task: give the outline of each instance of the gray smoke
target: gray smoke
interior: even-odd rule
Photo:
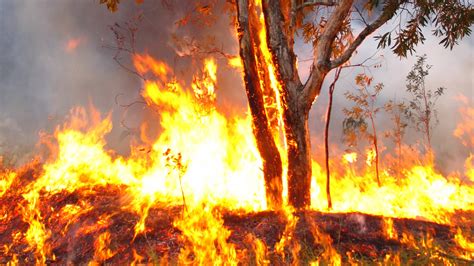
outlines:
[[[217,20],[214,26],[192,25],[180,28],[174,23],[194,5],[175,5],[171,10],[159,1],[145,1],[141,6],[129,1],[122,1],[118,12],[112,14],[96,1],[81,1],[73,0],[51,1],[44,0],[30,1],[2,0],[0,7],[0,154],[9,153],[23,156],[33,149],[41,129],[51,133],[73,106],[87,106],[91,101],[102,113],[113,112],[114,129],[108,139],[110,146],[122,153],[126,153],[130,138],[123,134],[128,131],[119,125],[125,112],[115,101],[117,94],[122,104],[139,99],[140,80],[117,65],[113,59],[114,51],[103,47],[114,43],[114,36],[108,26],[117,22],[122,23],[140,14],[144,17],[138,27],[137,50],[147,52],[173,66],[178,74],[189,81],[197,63],[189,57],[179,57],[175,52],[180,49],[172,39],[172,33],[197,39],[209,36],[215,36],[214,44],[230,54],[237,54],[237,44],[235,34],[227,14],[217,14]],[[452,98],[459,92],[473,100],[473,38],[464,39],[453,51],[446,50],[437,44],[437,40],[430,38],[416,51],[420,54],[427,53],[429,62],[433,66],[427,85],[434,87],[444,86],[448,88],[447,94],[441,97],[439,103],[440,123],[434,135],[435,148],[441,156],[443,167],[448,167],[460,156],[464,156],[468,151],[451,136],[456,123],[457,102]],[[383,57],[383,68],[372,69],[376,82],[383,82],[385,86],[382,102],[395,96],[402,100],[405,96],[405,77],[416,59],[399,59],[388,50],[379,52]],[[240,73],[224,67],[225,61],[220,57],[218,102],[222,105],[230,104],[241,106],[245,112],[246,100]],[[342,93],[354,87],[353,77],[362,70],[356,68],[344,71],[337,86],[332,127],[333,142],[340,142],[342,117],[341,110],[347,103]],[[312,109],[310,125],[315,152],[322,141],[323,121],[327,100],[326,87]],[[140,104],[129,109],[125,118],[127,126],[134,127],[150,117]],[[376,44],[373,40],[362,45],[352,62],[358,63],[374,53]],[[299,40],[296,45],[299,60],[311,58],[310,48]],[[309,61],[300,61],[302,79],[307,76]],[[67,45],[72,38],[79,41],[74,51],[68,52]],[[410,132],[410,140],[416,140],[417,134]],[[130,63],[124,54],[123,60],[126,64]],[[380,122],[385,125],[387,119],[381,118]]]

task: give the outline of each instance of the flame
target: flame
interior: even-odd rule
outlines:
[[[228,58],[228,65],[233,68],[238,69],[240,69],[239,70],[243,68],[243,64],[241,59],[240,56],[236,56],[234,57]]]
[[[205,101],[207,100],[213,103],[215,100],[216,96],[215,92],[216,88],[217,76],[216,77],[217,67],[215,61],[211,58],[207,58],[204,62],[204,72],[202,78],[196,77],[195,76],[194,81],[191,86],[198,100]]]
[[[373,174],[367,167],[363,172],[362,176],[351,168],[345,169],[341,175],[334,173],[332,182],[334,189],[331,193],[333,201],[333,208],[335,212],[361,212],[390,217],[423,218],[440,223],[450,223],[451,216],[457,210],[472,210],[474,203],[474,199],[468,195],[473,195],[474,190],[472,186],[461,183],[460,175],[454,175],[448,179],[437,172],[432,165],[415,165],[407,167],[404,171],[404,177],[401,181],[395,176],[384,176],[384,182],[380,188],[370,180]],[[318,190],[312,190],[312,207],[318,210],[324,211],[326,196]],[[318,164],[313,163],[313,177],[317,184],[324,184],[325,173]]]
[[[366,153],[366,163],[368,167],[372,166],[372,165],[375,160],[376,154],[374,149],[372,148],[370,149],[368,149]]]
[[[397,239],[398,237],[398,235],[393,225],[393,219],[391,218],[385,218],[384,217],[382,226],[383,228],[384,234],[387,239]]]
[[[94,242],[95,253],[94,254],[93,262],[89,263],[89,265],[100,265],[97,263],[103,262],[108,259],[114,256],[116,252],[112,251],[109,247],[111,242],[111,237],[110,232],[106,231],[104,233],[100,234],[96,240]]]
[[[329,265],[336,265],[338,266],[342,265],[342,257],[338,252],[333,246],[333,241],[331,237],[325,233],[320,230],[313,220],[310,220],[310,230],[316,242],[322,245],[324,249],[323,253],[318,260],[310,263],[312,265],[320,265],[320,263],[324,265],[328,264]]]
[[[455,99],[459,101],[462,106],[458,108],[458,110],[461,116],[461,122],[457,124],[457,126],[453,133],[454,136],[461,140],[462,144],[466,146],[472,148],[474,147],[474,109],[468,98],[466,96],[459,94]]]
[[[279,127],[277,129],[275,126],[271,127],[276,140],[279,145],[280,153],[283,151],[286,146],[286,141],[283,137],[283,143],[278,142],[280,138],[280,132],[283,128],[284,123],[282,118],[283,110],[283,105],[281,101],[281,84],[277,81],[276,67],[273,61],[271,52],[268,47],[265,20],[263,13],[261,0],[254,0],[253,3],[258,11],[260,12],[258,24],[260,29],[258,33],[259,44],[258,49],[263,54],[264,64],[259,65],[259,72],[262,76],[260,80],[263,91],[265,87],[263,83],[266,79],[262,73],[267,73],[269,80],[269,84],[272,91],[264,93],[266,97],[264,98],[265,107],[270,124],[275,120],[276,120]],[[276,114],[272,114],[272,110],[276,110]],[[270,97],[268,96],[273,93],[274,97]],[[283,163],[286,164],[285,160]]]
[[[286,255],[285,248],[289,247],[293,258],[294,265],[298,264],[298,254],[301,249],[300,244],[294,240],[294,234],[296,227],[297,223],[299,219],[293,214],[294,210],[289,207],[283,209],[283,214],[287,221],[286,226],[283,232],[283,234],[279,242],[275,245],[275,249],[282,257],[284,260]]]
[[[71,53],[75,51],[76,51],[77,47],[82,43],[82,39],[80,38],[72,38],[67,41],[65,48],[66,52]]]
[[[264,183],[261,162],[252,132],[252,123],[250,115],[225,115],[216,106],[219,80],[216,61],[210,57],[204,60],[201,71],[195,74],[191,84],[178,80],[170,66],[146,54],[137,54],[132,58],[137,73],[144,77],[141,94],[149,107],[157,111],[160,133],[156,138],[148,135],[149,121],[140,127],[141,143],[131,145],[131,153],[127,156],[118,155],[107,148],[106,137],[112,130],[111,114],[102,115],[93,107],[74,107],[65,123],[57,127],[52,136],[43,135],[40,142],[48,145],[50,156],[44,159],[39,172],[29,183],[21,179],[22,171],[5,169],[0,172],[0,200],[12,194],[21,195],[22,200],[15,209],[27,227],[24,231],[11,232],[13,242],[27,244],[37,264],[44,264],[55,258],[54,240],[49,222],[51,213],[57,214],[62,235],[84,215],[95,210],[96,206],[84,197],[114,185],[120,197],[119,209],[138,215],[133,227],[134,236],[133,241],[147,233],[150,209],[159,204],[177,207],[181,212],[172,221],[173,227],[180,231],[181,247],[178,258],[179,264],[238,264],[252,255],[259,264],[269,264],[271,256],[292,257],[295,264],[304,248],[296,239],[295,234],[300,218],[287,205],[280,211],[287,224],[275,246],[268,246],[256,236],[248,233],[245,238],[251,250],[241,251],[230,241],[232,231],[224,225],[222,210],[244,213],[266,210]],[[397,232],[393,225],[393,218],[413,218],[451,225],[457,211],[472,211],[474,207],[472,183],[463,182],[459,172],[444,177],[429,158],[424,158],[415,151],[406,148],[400,177],[392,175],[387,166],[382,164],[384,182],[380,187],[375,183],[370,165],[363,161],[357,161],[358,153],[354,152],[336,155],[330,164],[335,170],[331,176],[333,212],[358,212],[384,216],[382,228],[386,238],[400,241],[424,252],[434,246],[433,240],[427,235],[421,244],[405,232]],[[112,223],[111,214],[102,214],[98,220],[91,221],[77,230],[76,235],[94,235],[94,252],[90,264],[104,263],[121,252],[113,246],[113,232],[109,230]],[[312,263],[342,264],[342,256],[333,245],[333,239],[311,222],[310,231],[316,242],[324,247],[320,260]],[[311,198],[313,210],[326,212],[326,196],[321,188],[325,181],[326,176],[318,161],[314,160]],[[266,102],[281,112],[280,89],[274,74],[274,66],[265,43],[265,32],[260,31],[260,41],[267,64],[261,66],[269,75],[276,102]],[[45,206],[44,199],[61,193],[74,193],[79,201],[58,206]],[[472,253],[472,243],[463,231],[454,237],[458,246]],[[465,160],[465,175],[474,181],[473,154]],[[133,250],[132,263],[142,263],[146,255]],[[11,214],[2,205],[0,216],[2,222],[8,222]],[[4,249],[13,263],[19,259],[8,245]],[[400,253],[384,257],[387,262],[400,262]],[[461,135],[473,134],[463,129]],[[280,150],[287,144],[280,142]]]
[[[348,163],[351,164],[357,161],[357,153],[353,152],[349,153],[347,153],[343,155],[343,159]]]
[[[9,172],[5,173],[0,173],[0,197],[2,197],[7,191],[10,187],[13,181],[16,179],[17,175],[15,172]]]
[[[468,239],[468,237],[464,236],[463,231],[458,226],[456,233],[454,237],[454,240],[458,246],[465,250],[465,254],[460,254],[464,257],[471,260],[474,258],[474,241]]]
[[[223,226],[223,220],[218,216],[213,215],[209,207],[194,209],[188,213],[190,216],[175,221],[174,225],[183,232],[184,242],[188,244],[182,249],[179,255],[179,261],[184,264],[203,265],[210,265],[208,264],[220,265],[224,264],[231,265],[237,265],[238,263],[235,247],[227,242],[231,232]]]

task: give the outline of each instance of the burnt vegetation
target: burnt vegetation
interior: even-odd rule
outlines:
[[[221,213],[224,226],[232,232],[226,241],[236,249],[237,257],[241,263],[254,265],[295,263],[306,264],[317,260],[323,263],[337,263],[336,254],[328,253],[329,247],[341,255],[342,262],[371,263],[375,262],[400,264],[413,263],[448,263],[470,265],[471,261],[459,255],[465,253],[452,241],[458,227],[465,232],[474,233],[474,222],[469,218],[474,212],[459,212],[453,225],[442,225],[430,222],[409,219],[393,218],[392,230],[394,234],[391,238],[387,234],[387,218],[359,213],[332,214],[313,211],[299,211],[294,213],[296,223],[292,229],[290,242],[281,251],[275,248],[284,234],[289,222],[286,216],[282,213],[268,211],[256,213],[241,213],[217,208],[212,211]],[[47,218],[44,225],[49,229],[51,250],[56,256],[47,258],[46,264],[83,264],[92,262],[106,264],[150,263],[154,264],[183,262],[179,259],[180,251],[189,244],[181,231],[174,223],[176,217],[183,215],[181,205],[157,204],[150,208],[145,232],[135,237],[133,228],[140,218],[136,213],[125,211],[121,207],[124,186],[105,185],[71,192],[64,191],[50,196],[46,191],[41,193],[42,206],[41,213]],[[31,183],[39,173],[34,170],[25,170],[14,183],[11,190],[0,199],[3,215],[9,217],[0,221],[0,245],[2,249],[0,263],[5,264],[14,261],[24,264],[35,263],[37,255],[33,249],[29,249],[24,235],[29,226],[22,218],[16,208],[20,208],[25,199],[13,190],[21,191],[23,187]],[[81,206],[78,212],[65,219],[61,216],[67,215],[72,206]],[[99,245],[100,236],[107,236],[105,245]],[[4,208],[12,202],[18,202],[15,208]],[[256,247],[259,242],[263,244],[264,252]],[[215,242],[215,249],[219,255],[219,243]],[[192,253],[188,260],[193,261]]]
[[[350,67],[370,68],[363,62],[351,62],[352,57],[367,38],[376,37],[379,48],[386,48],[402,58],[415,53],[416,46],[424,41],[424,28],[431,27],[443,46],[450,49],[470,33],[473,20],[472,3],[461,1],[440,1],[262,0],[227,0],[224,9],[235,23],[243,83],[248,102],[250,141],[226,142],[216,149],[204,141],[206,151],[216,153],[224,148],[220,161],[205,165],[205,175],[221,174],[215,164],[225,161],[224,167],[235,168],[248,165],[231,162],[229,151],[245,153],[240,157],[258,162],[258,174],[262,176],[262,195],[256,207],[241,204],[239,196],[228,202],[225,194],[214,198],[205,189],[193,194],[201,186],[186,174],[197,166],[188,155],[188,146],[172,147],[168,145],[202,138],[203,125],[217,124],[224,133],[209,138],[232,138],[245,136],[245,123],[229,122],[216,109],[216,69],[204,69],[192,77],[191,90],[185,91],[170,66],[136,50],[135,41],[139,23],[132,21],[111,26],[116,43],[106,47],[114,50],[117,64],[142,82],[140,99],[121,106],[126,109],[137,103],[155,109],[162,120],[183,122],[183,126],[163,124],[164,137],[133,148],[128,158],[106,150],[104,137],[112,128],[111,122],[92,111],[92,127],[88,128],[84,109],[77,109],[78,118],[72,116],[72,126],[57,131],[48,146],[52,154],[48,160],[32,162],[16,169],[0,161],[0,264],[153,264],[308,265],[312,263],[335,264],[472,264],[474,227],[472,201],[467,194],[472,191],[473,179],[463,181],[438,174],[433,164],[404,166],[404,137],[409,126],[421,131],[427,151],[431,151],[433,129],[437,123],[436,102],[445,92],[444,88],[430,90],[425,83],[431,67],[426,64],[427,56],[420,56],[406,79],[406,91],[412,98],[382,102],[380,98],[384,85],[367,74],[359,74],[344,95],[352,106],[344,109],[343,136],[350,149],[369,144],[368,174],[359,176],[355,157],[331,164],[329,138],[333,97],[341,72]],[[329,101],[325,123],[325,173],[312,158],[309,127],[309,113],[323,89],[323,84],[329,73],[335,73],[329,88]],[[173,43],[181,47],[181,55],[205,59],[209,54],[228,61],[237,58],[215,44],[215,39],[197,40],[172,36]],[[215,21],[217,0],[193,2],[186,14],[176,22],[177,27],[212,25]],[[300,80],[294,47],[296,38],[301,38],[314,49],[307,81]],[[390,118],[391,128],[383,134],[392,141],[396,163],[387,167],[383,163],[381,131],[377,122],[382,112]],[[100,0],[111,12],[120,8],[120,0]],[[220,190],[222,194],[237,191],[236,179],[249,177],[232,175],[231,190]],[[397,20],[396,26],[387,32],[379,31],[388,22]],[[182,2],[163,1],[163,7],[171,10]],[[320,212],[323,208],[313,204],[325,201],[328,209],[342,212]],[[325,191],[311,186],[316,182],[326,182]],[[353,211],[364,205],[368,213],[384,213],[371,215]],[[227,171],[222,173],[253,175],[252,169],[247,172]],[[122,121],[122,126],[138,135],[143,131],[130,128]],[[341,195],[341,191],[354,191],[354,198]],[[61,150],[61,145],[73,145],[69,153]],[[177,194],[162,192],[163,187],[177,190]],[[210,182],[210,187],[221,189],[221,182]],[[472,158],[465,161],[467,171],[471,171]],[[429,188],[412,187],[411,180]],[[343,188],[331,191],[331,183]],[[136,68],[128,67],[129,56]],[[76,154],[97,157],[75,158]],[[331,165],[339,166],[332,173]]]

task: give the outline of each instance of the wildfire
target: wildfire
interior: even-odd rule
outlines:
[[[238,69],[242,69],[243,67],[241,59],[239,56],[234,57],[230,58],[228,60],[228,65],[231,67]]]
[[[458,111],[461,115],[461,119],[464,123],[458,123],[456,128],[453,133],[453,135],[462,141],[463,145],[470,147],[474,147],[474,109],[470,103],[469,99],[463,95],[459,95],[455,98],[462,104]]]
[[[65,124],[57,127],[53,136],[45,136],[41,143],[49,143],[51,157],[46,159],[39,174],[29,182],[18,179],[23,173],[11,169],[0,172],[0,198],[22,195],[17,207],[14,203],[1,209],[2,221],[9,223],[14,213],[19,213],[27,227],[24,232],[15,231],[10,237],[15,244],[24,241],[28,246],[25,250],[33,251],[36,263],[42,264],[55,259],[54,245],[56,240],[52,230],[52,216],[62,226],[61,234],[66,238],[67,233],[82,216],[99,209],[97,204],[86,199],[92,195],[100,194],[103,189],[115,188],[120,205],[116,209],[132,213],[138,217],[133,223],[133,241],[149,231],[150,210],[161,204],[180,207],[180,214],[172,218],[172,226],[181,232],[179,239],[183,243],[178,258],[179,263],[202,264],[237,264],[250,254],[263,264],[269,264],[270,248],[284,258],[290,254],[295,259],[304,247],[294,240],[301,217],[294,216],[294,211],[286,207],[282,210],[286,226],[275,247],[268,247],[250,232],[245,238],[251,248],[246,254],[229,241],[232,231],[224,225],[221,209],[242,213],[258,212],[266,209],[263,174],[260,168],[261,162],[253,137],[251,118],[247,115],[226,116],[216,109],[215,102],[218,86],[217,65],[213,58],[204,59],[203,70],[194,76],[193,83],[189,85],[175,78],[172,68],[165,63],[145,54],[134,56],[133,61],[137,73],[148,78],[143,82],[142,95],[149,107],[159,111],[161,132],[156,139],[142,139],[144,145],[149,145],[149,152],[143,153],[140,145],[131,146],[131,156],[121,156],[107,149],[105,137],[112,130],[111,113],[103,117],[92,107],[87,110],[82,107],[73,108]],[[459,173],[444,177],[429,163],[403,165],[403,179],[392,176],[385,170],[383,186],[379,187],[374,181],[369,163],[357,166],[357,153],[351,152],[332,162],[338,170],[333,173],[333,213],[358,212],[385,216],[383,229],[387,238],[397,240],[392,218],[420,218],[442,224],[454,224],[453,217],[457,211],[472,211],[474,207],[474,189],[472,185],[461,183]],[[95,235],[91,263],[103,263],[121,252],[113,244],[114,240],[110,228],[116,214],[103,214],[96,222],[88,221],[87,225],[74,229],[74,236]],[[341,256],[333,245],[334,241],[307,218],[314,241],[324,246],[323,258],[333,264],[341,264]],[[326,199],[319,187],[324,184],[325,174],[318,163],[313,161],[313,176],[312,208],[323,212]],[[271,59],[267,48],[262,50],[268,64],[265,70],[270,76],[271,86],[277,102],[269,103],[281,109],[278,85],[272,67]],[[58,207],[45,205],[45,201],[68,192],[79,199]],[[455,239],[459,246],[472,252],[472,241],[467,240],[459,231]],[[472,178],[472,156],[466,160],[466,174]],[[134,249],[130,261],[141,262],[144,257]],[[9,254],[12,263],[19,259],[7,245],[3,253]],[[403,232],[402,240],[411,245],[414,240]],[[387,260],[396,261],[398,257],[388,256]],[[425,246],[433,244],[428,237]],[[262,44],[266,38],[260,38]],[[146,132],[147,126],[141,126]]]
[[[343,155],[344,160],[348,163],[353,163],[357,161],[357,153],[353,152],[349,153],[347,153]]]
[[[82,42],[81,38],[71,38],[73,39],[69,39],[66,44],[65,47],[66,52],[70,53],[74,52],[81,43]]]
[[[471,259],[473,259],[474,257],[474,242],[469,240],[468,238],[463,235],[463,231],[459,228],[458,228],[455,235],[454,239],[457,245],[461,247],[466,251],[465,254],[463,254],[466,258]]]

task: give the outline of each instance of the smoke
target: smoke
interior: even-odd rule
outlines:
[[[426,38],[425,43],[418,46],[414,54],[405,58],[399,58],[388,49],[377,51],[377,42],[371,35],[361,46],[351,60],[351,64],[359,64],[370,58],[374,58],[366,62],[366,65],[381,63],[381,67],[376,68],[372,67],[368,68],[356,67],[343,70],[336,86],[330,131],[331,135],[331,142],[340,143],[339,147],[343,149],[345,146],[342,142],[342,122],[344,118],[342,111],[343,107],[348,107],[351,103],[345,99],[344,92],[353,90],[356,86],[354,80],[355,76],[360,73],[365,73],[374,77],[374,83],[384,83],[384,89],[377,101],[380,106],[390,100],[404,101],[408,102],[411,96],[406,93],[406,76],[416,62],[416,55],[427,55],[428,64],[432,66],[426,79],[427,87],[434,91],[439,87],[444,87],[448,89],[438,100],[436,106],[438,113],[439,124],[433,130],[432,145],[436,155],[436,163],[441,171],[446,173],[463,168],[464,159],[472,152],[453,136],[453,132],[457,124],[461,122],[461,116],[458,112],[460,105],[456,98],[460,93],[470,99],[470,104],[474,104],[474,42],[472,37],[465,38],[452,50],[446,49],[439,43],[440,39],[433,36],[428,28],[423,32]],[[325,115],[328,98],[327,88],[333,79],[332,71],[327,77],[322,91],[310,113],[310,129],[312,133],[313,152],[315,157],[323,156],[320,152],[323,139]],[[300,76],[304,81],[308,75],[311,62],[312,54],[311,47],[297,39],[296,50],[299,58],[304,60],[299,63]],[[409,127],[405,136],[404,141],[410,145],[424,142],[422,133]],[[393,127],[392,121],[388,118],[386,113],[380,113],[376,122],[380,130],[379,138],[382,132]],[[394,25],[385,25],[378,33],[392,29]],[[382,138],[384,145],[390,147],[390,140]]]
[[[73,0],[55,1],[26,1],[6,0],[0,2],[0,79],[0,154],[23,154],[32,150],[38,139],[39,131],[53,132],[55,126],[61,123],[73,106],[88,106],[90,102],[103,113],[112,112],[114,128],[108,139],[109,144],[120,152],[126,152],[130,141],[126,128],[119,126],[122,119],[128,127],[135,128],[147,115],[143,105],[135,105],[125,110],[116,103],[116,97],[120,103],[131,103],[139,98],[140,80],[120,67],[113,59],[115,51],[104,46],[115,45],[115,38],[109,26],[119,22],[122,26],[135,17],[142,16],[136,41],[137,51],[146,52],[159,59],[167,62],[175,68],[176,72],[189,80],[193,72],[191,58],[177,58],[171,37],[172,33],[178,33],[183,36],[192,34],[203,36],[211,32],[221,32],[219,38],[221,47],[231,47],[235,35],[229,27],[228,16],[223,19],[218,16],[217,26],[220,30],[194,27],[186,32],[180,32],[175,23],[193,6],[176,6],[171,10],[159,1],[146,1],[141,5],[136,5],[132,1],[122,3],[117,13],[112,13],[96,1],[77,1]],[[224,74],[221,93],[227,90],[230,97],[244,106],[246,98],[241,89],[230,84],[240,84],[240,78],[237,73]],[[124,64],[131,66],[128,54],[122,54],[121,59]]]
[[[36,143],[39,130],[52,131],[55,125],[60,123],[71,107],[78,105],[87,105],[89,100],[102,111],[106,112],[114,109],[114,95],[121,93],[129,93],[135,82],[132,77],[124,74],[111,59],[111,52],[101,47],[103,41],[110,35],[106,26],[122,18],[125,14],[111,14],[91,1],[16,1],[9,0],[0,2],[0,21],[2,36],[0,40],[0,119],[11,124],[0,127],[0,134],[8,139],[2,141],[3,147],[10,150],[14,147],[25,149],[29,149]],[[77,44],[71,44],[75,39]]]
[[[215,21],[211,26],[191,24],[181,28],[175,23],[194,6],[175,4],[171,9],[158,1],[145,1],[140,6],[123,0],[117,13],[112,13],[96,1],[77,1],[73,0],[53,1],[40,0],[36,1],[5,0],[0,2],[0,109],[0,155],[7,152],[25,154],[35,146],[40,129],[51,133],[72,107],[78,105],[87,106],[90,102],[103,113],[112,112],[114,128],[108,139],[110,146],[122,153],[126,153],[131,138],[123,132],[129,132],[119,124],[123,119],[127,125],[132,128],[140,124],[142,120],[152,117],[141,105],[135,105],[126,111],[116,103],[116,96],[120,94],[119,101],[124,104],[139,99],[140,80],[120,67],[113,59],[115,51],[103,46],[114,44],[114,37],[108,26],[117,22],[122,23],[140,15],[142,16],[136,40],[137,49],[169,63],[182,78],[189,82],[199,63],[190,57],[179,57],[176,52],[181,49],[172,38],[173,34],[190,39],[200,40],[213,37],[210,41],[226,53],[236,55],[238,51],[235,31],[227,13],[215,14]],[[433,136],[434,149],[441,155],[443,167],[453,163],[459,155],[464,155],[468,152],[451,135],[457,121],[456,116],[457,103],[453,97],[460,93],[473,100],[473,38],[466,38],[451,52],[438,45],[436,39],[428,37],[426,42],[416,50],[420,54],[427,53],[429,62],[433,67],[428,78],[428,86],[433,87],[445,86],[448,93],[440,98],[438,105],[440,123]],[[395,98],[405,99],[405,77],[415,61],[414,57],[399,59],[386,49],[378,53],[383,56],[381,68],[371,70],[376,82],[384,82],[385,89],[380,102]],[[242,113],[246,111],[246,99],[242,84],[241,73],[225,67],[225,60],[216,54],[219,66],[218,79],[218,105],[238,105]],[[336,88],[332,128],[332,143],[341,141],[342,107],[348,104],[342,93],[355,87],[353,79],[361,68],[345,69]],[[315,156],[322,139],[324,116],[327,100],[327,86],[333,77],[331,73],[321,94],[311,112],[310,127]],[[307,76],[310,63],[311,53],[310,47],[297,40],[296,47],[302,80]],[[372,55],[376,49],[376,41],[370,40],[362,45],[352,62],[357,63]],[[421,136],[411,130],[408,139],[415,141]],[[386,127],[390,126],[386,118],[380,117],[380,123]],[[125,64],[131,64],[125,54],[122,59]]]

